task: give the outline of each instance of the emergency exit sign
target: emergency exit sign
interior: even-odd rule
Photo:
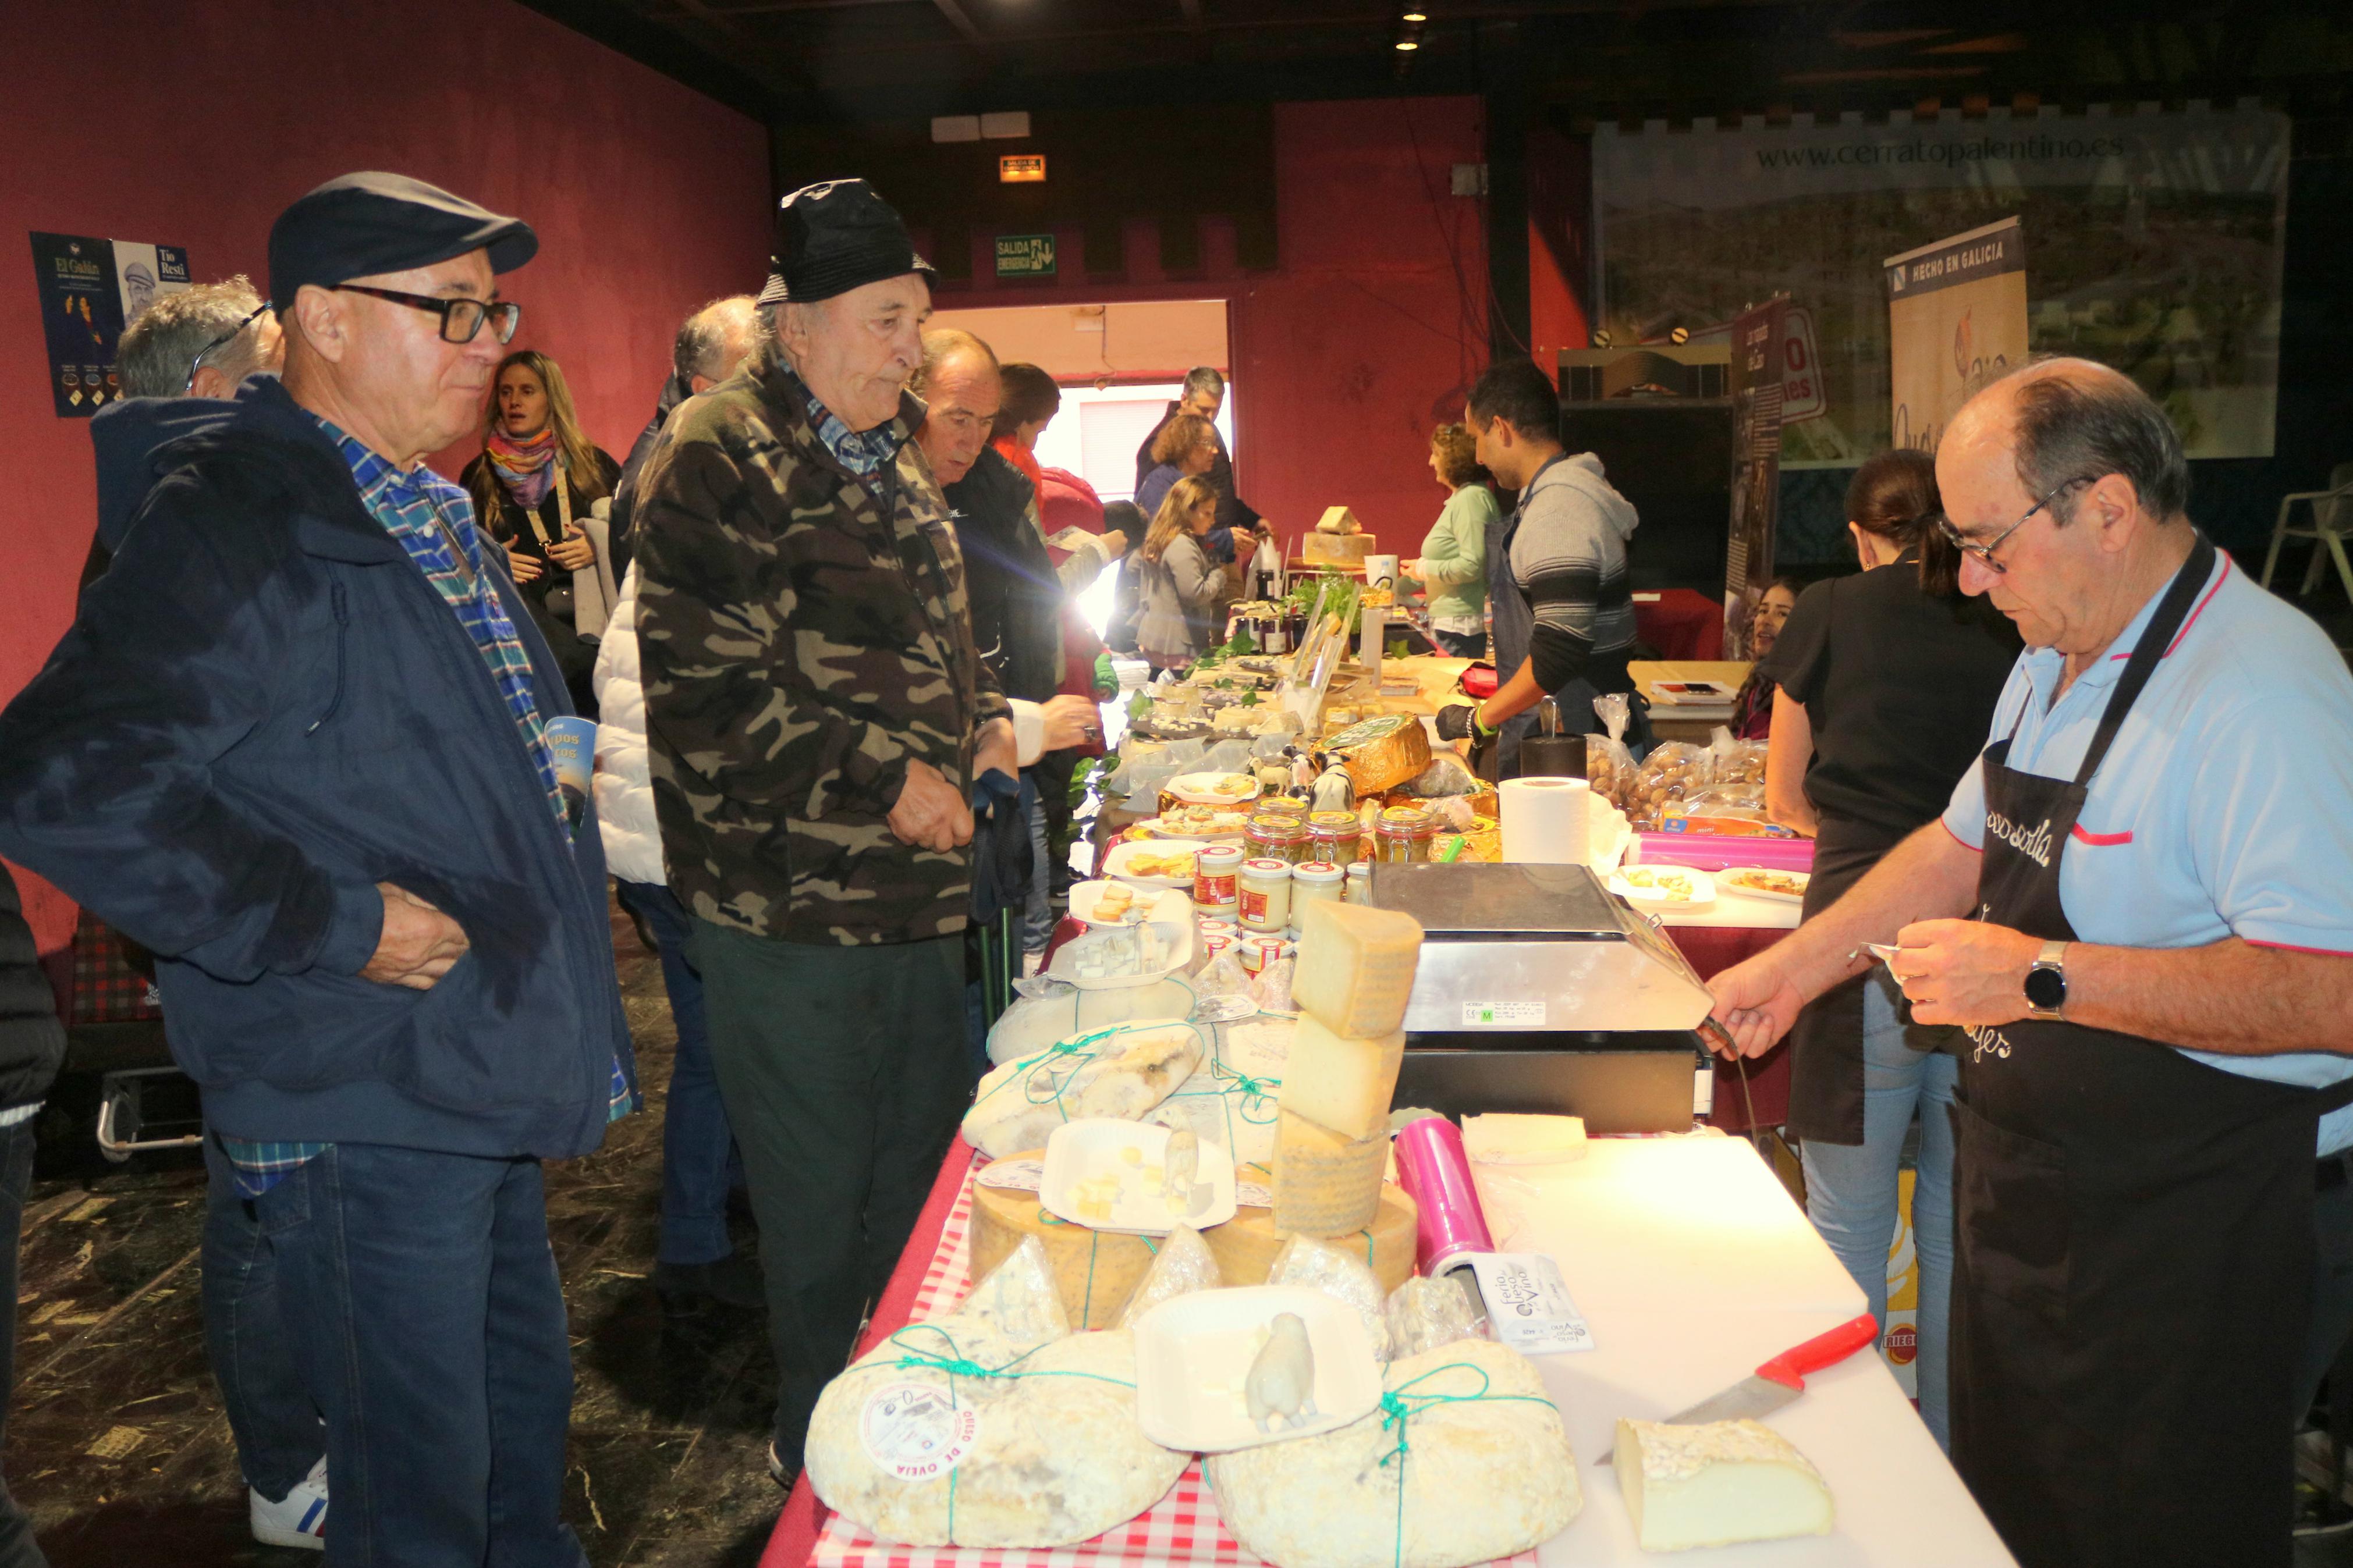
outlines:
[[[1055,237],[1050,234],[1000,236],[995,239],[996,275],[1000,278],[1052,277],[1056,272]]]
[[[999,183],[1044,183],[1047,177],[1047,162],[1045,154],[1010,154],[999,156]]]

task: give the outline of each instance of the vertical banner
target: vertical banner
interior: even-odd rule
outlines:
[[[102,405],[123,396],[115,368],[121,333],[157,299],[191,286],[185,247],[34,231],[30,235],[55,411],[59,417],[88,417]]]
[[[1935,452],[1950,418],[1979,385],[2029,357],[2025,248],[2020,221],[2015,216],[1885,259],[1883,264],[1889,301],[1892,446]]]
[[[1736,317],[1731,324],[1732,461],[1728,549],[1726,559],[1725,658],[1750,659],[1750,630],[1755,611],[1772,578],[1784,403],[1788,297],[1778,296]]]

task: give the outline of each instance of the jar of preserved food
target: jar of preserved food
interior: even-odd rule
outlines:
[[[1292,873],[1291,907],[1292,925],[1295,928],[1303,925],[1305,909],[1313,902],[1341,900],[1346,875],[1345,868],[1310,860],[1294,867]]]
[[[1374,860],[1389,864],[1430,861],[1436,826],[1435,818],[1429,811],[1417,807],[1399,806],[1384,809],[1375,826]]]
[[[1240,847],[1223,844],[1211,844],[1196,852],[1193,898],[1198,911],[1226,919],[1233,919],[1238,906],[1238,878],[1244,853]]]
[[[1362,824],[1355,811],[1329,811],[1312,814],[1308,819],[1308,837],[1305,853],[1306,860],[1345,867],[1358,860],[1362,845]]]
[[[1288,923],[1292,891],[1292,863],[1275,858],[1256,858],[1244,861],[1238,881],[1239,923],[1242,930],[1255,933],[1281,932]]]
[[[1245,935],[1240,946],[1240,964],[1246,973],[1255,976],[1262,973],[1265,967],[1283,956],[1288,943],[1279,935]]]
[[[1244,837],[1249,857],[1255,858],[1271,858],[1289,864],[1295,863],[1305,858],[1309,831],[1303,817],[1262,815],[1253,817],[1246,826]]]
[[[1357,862],[1347,868],[1344,896],[1345,901],[1362,903],[1368,901],[1369,890],[1370,863]]]

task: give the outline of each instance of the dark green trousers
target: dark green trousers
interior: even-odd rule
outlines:
[[[789,1468],[798,1466],[811,1412],[823,1385],[844,1367],[867,1306],[881,1292],[908,1238],[975,1088],[965,1036],[964,940],[960,937],[863,947],[818,946],[762,938],[697,919],[693,947],[708,1005],[711,1051],[759,1226],[770,1331],[778,1370],[776,1449]]]

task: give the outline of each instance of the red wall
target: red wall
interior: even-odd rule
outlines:
[[[1347,504],[1387,551],[1413,555],[1444,500],[1427,467],[1429,430],[1438,421],[1459,418],[1470,383],[1485,363],[1485,262],[1480,202],[1450,195],[1450,165],[1481,159],[1481,105],[1472,98],[1278,104],[1275,121],[1281,266],[1271,273],[1239,269],[1229,226],[1208,226],[1203,277],[1163,279],[1149,223],[1132,226],[1125,247],[1130,280],[1108,289],[1075,276],[1051,285],[987,286],[987,237],[976,237],[976,288],[938,297],[941,309],[1152,298],[1229,300],[1239,489],[1291,538],[1333,504]],[[1081,254],[1075,230],[1059,237],[1063,256]]]
[[[0,50],[12,83],[0,105],[0,700],[16,691],[37,669],[70,619],[72,593],[93,525],[94,485],[85,422],[53,415],[25,233],[40,230],[186,245],[199,281],[243,270],[266,290],[266,231],[278,210],[313,184],[356,168],[385,168],[418,176],[533,222],[543,242],[538,258],[505,283],[526,312],[516,343],[550,352],[565,368],[592,437],[619,456],[651,413],[678,321],[705,299],[759,287],[767,253],[769,184],[764,128],[508,0],[423,0],[346,5],[307,0],[11,0],[0,8]],[[44,950],[67,939],[72,910],[58,893],[22,878]],[[462,450],[438,460],[454,476]]]

